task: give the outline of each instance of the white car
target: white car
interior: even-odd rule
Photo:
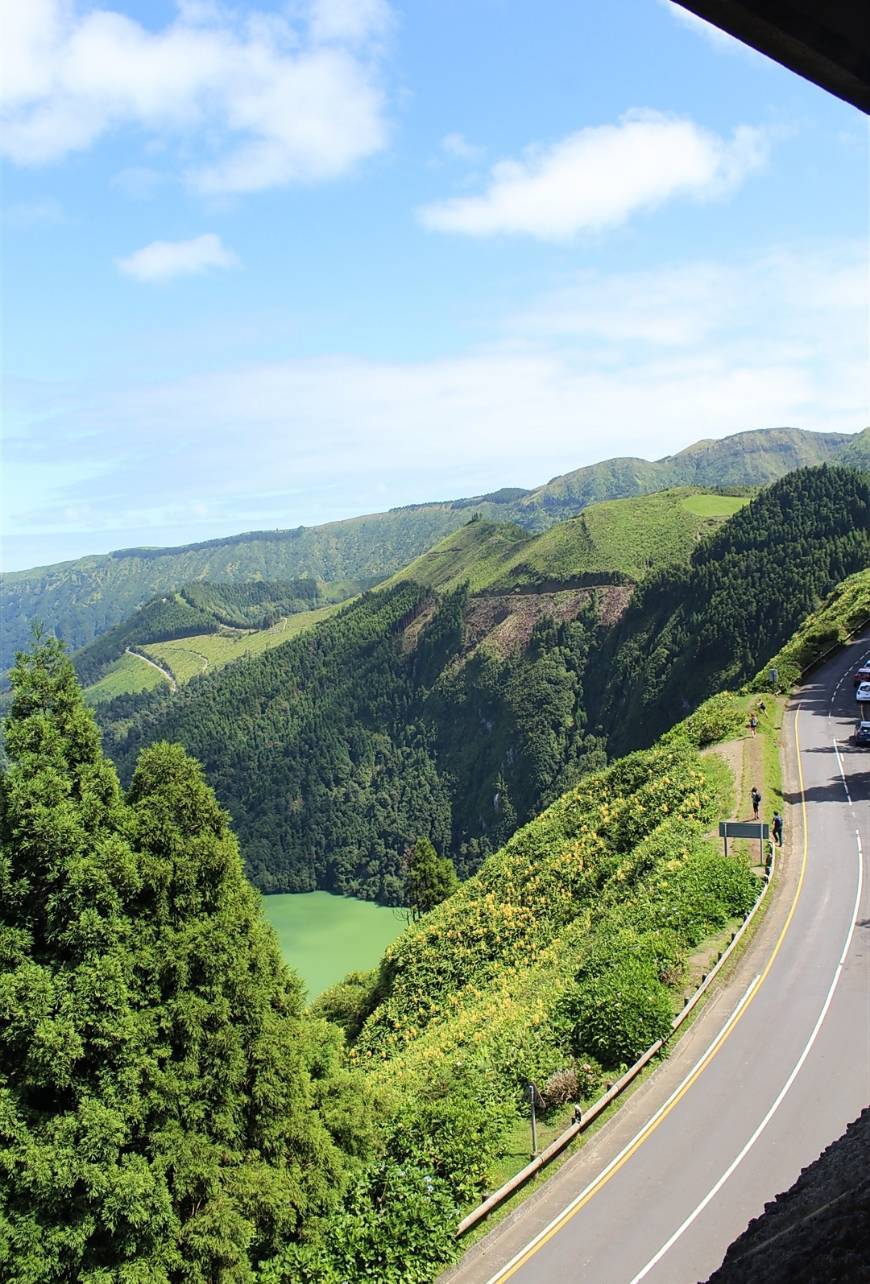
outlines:
[[[870,681],[860,683],[855,693],[856,700],[860,703],[870,703]]]

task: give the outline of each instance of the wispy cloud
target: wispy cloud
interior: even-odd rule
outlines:
[[[480,159],[484,152],[484,148],[470,142],[462,133],[452,132],[445,135],[440,141],[440,150],[447,156],[460,161],[474,161]]]
[[[637,109],[624,115],[617,124],[585,128],[549,146],[527,147],[521,158],[499,161],[490,172],[488,189],[479,195],[452,198],[423,206],[418,217],[429,230],[479,236],[522,234],[548,241],[566,241],[579,234],[619,225],[640,211],[648,211],[677,196],[703,200],[724,197],[765,164],[769,148],[768,136],[759,128],[740,125],[729,139],[713,134],[688,119]]]
[[[479,493],[502,484],[530,484],[609,455],[663,456],[697,440],[755,427],[793,425],[821,430],[857,431],[866,420],[867,368],[864,344],[866,245],[778,247],[734,263],[704,260],[638,273],[576,275],[505,321],[489,347],[434,361],[400,362],[341,356],[254,363],[171,381],[99,391],[26,387],[8,398],[18,430],[7,437],[11,521],[23,538],[48,531],[91,532],[91,547],[140,541],[162,542],[168,525],[210,531],[311,523],[432,497]],[[188,518],[194,504],[204,505],[199,528]]]
[[[213,233],[208,233],[189,240],[176,242],[156,241],[145,246],[126,257],[116,260],[116,266],[121,273],[141,282],[165,282],[179,276],[199,275],[214,269],[227,269],[238,265],[239,261],[236,255],[224,246],[219,236]]]
[[[391,14],[385,0],[313,0],[295,7],[296,23],[274,12],[249,12],[243,16],[221,5],[186,1],[173,22],[154,32],[118,11],[98,8],[80,15],[67,0],[29,0],[5,7],[0,62],[0,151],[19,165],[43,165],[92,146],[110,131],[129,125],[200,147],[207,138],[210,151],[183,165],[186,181],[195,188],[213,194],[248,192],[281,185],[332,179],[386,145],[385,103],[379,73],[381,45]]]
[[[8,204],[3,212],[3,220],[10,228],[29,228],[39,226],[59,225],[66,221],[62,206],[56,198],[50,197]]]

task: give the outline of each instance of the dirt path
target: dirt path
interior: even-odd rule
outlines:
[[[177,689],[177,683],[174,677],[162,667],[147,657],[137,652],[132,650],[128,647],[126,653],[154,668],[168,684],[174,693]]]

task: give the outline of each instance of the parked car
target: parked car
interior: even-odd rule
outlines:
[[[857,688],[862,682],[870,681],[870,664],[863,664],[853,675],[853,686]]]
[[[857,723],[855,730],[852,736],[853,743],[857,746],[870,748],[870,721],[866,720],[862,720]]]
[[[860,703],[870,703],[870,681],[863,681],[858,687],[855,694],[856,700]]]

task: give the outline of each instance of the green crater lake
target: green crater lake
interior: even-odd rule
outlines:
[[[377,965],[385,949],[405,928],[406,922],[398,910],[324,892],[281,894],[263,896],[262,903],[266,917],[276,932],[284,959],[302,978],[309,1002],[351,971],[366,971]]]

